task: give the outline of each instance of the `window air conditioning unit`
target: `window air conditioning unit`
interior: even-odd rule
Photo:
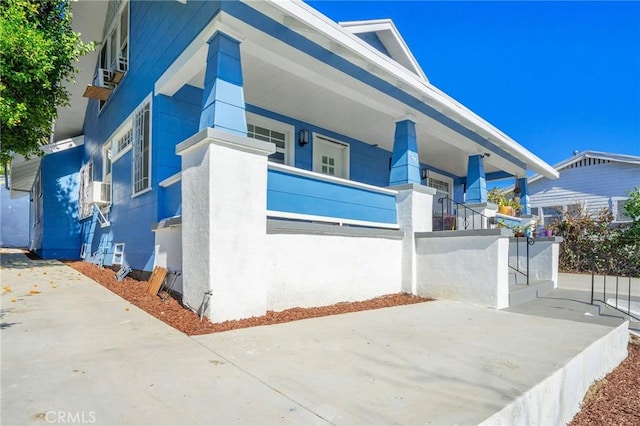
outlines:
[[[94,82],[94,86],[105,88],[112,89],[115,87],[112,83],[112,73],[109,69],[99,68],[97,72],[96,77]]]
[[[125,57],[118,57],[117,61],[113,70],[113,71],[120,72],[126,72],[128,69],[128,59]]]
[[[92,181],[89,187],[89,204],[102,205],[111,205],[111,186],[109,183],[105,183],[97,181]]]
[[[111,69],[109,79],[109,83],[116,85],[120,82],[128,68],[128,62],[127,58],[123,57],[118,57],[111,65]]]

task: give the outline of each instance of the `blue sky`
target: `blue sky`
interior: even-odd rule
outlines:
[[[595,150],[640,155],[640,2],[485,2],[371,1],[307,1],[311,5],[335,21],[387,18],[392,19],[425,72],[431,83],[465,105],[550,164],[554,164],[571,156],[573,151]]]

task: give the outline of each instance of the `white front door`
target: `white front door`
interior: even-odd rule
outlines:
[[[347,179],[349,178],[349,171],[348,167],[349,159],[349,146],[341,143],[335,142],[321,136],[314,135],[313,156],[313,171],[320,173]]]

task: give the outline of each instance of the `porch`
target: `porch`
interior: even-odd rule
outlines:
[[[513,232],[506,228],[483,229],[433,233],[433,200],[437,190],[421,185],[410,184],[383,188],[272,163],[266,159],[274,150],[273,144],[209,128],[181,143],[176,149],[183,159],[183,172],[165,183],[164,191],[182,191],[181,218],[162,221],[156,229],[157,265],[183,270],[183,303],[217,321],[262,315],[268,310],[282,310],[293,307],[307,307],[367,299],[381,295],[400,292],[456,300],[496,308],[511,307],[509,300],[511,272],[526,271],[533,281],[544,280],[556,284],[558,239],[537,240],[528,263],[518,254],[522,241],[512,237]],[[206,294],[212,294],[209,304],[205,305]],[[527,285],[521,279],[511,284]]]

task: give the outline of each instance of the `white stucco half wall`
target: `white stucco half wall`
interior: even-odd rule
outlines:
[[[416,250],[418,281],[417,294],[421,296],[453,300],[500,309],[507,307],[509,302],[508,269],[509,231],[498,229],[494,230],[458,231],[423,233],[416,233]]]
[[[399,231],[390,231],[397,236],[340,235],[337,228],[337,235],[325,234],[317,232],[284,233],[276,231],[267,234],[267,247],[270,254],[267,263],[267,309],[279,311],[293,307],[311,307],[335,304],[341,302],[361,301],[388,294],[401,292],[401,271],[402,241]]]

